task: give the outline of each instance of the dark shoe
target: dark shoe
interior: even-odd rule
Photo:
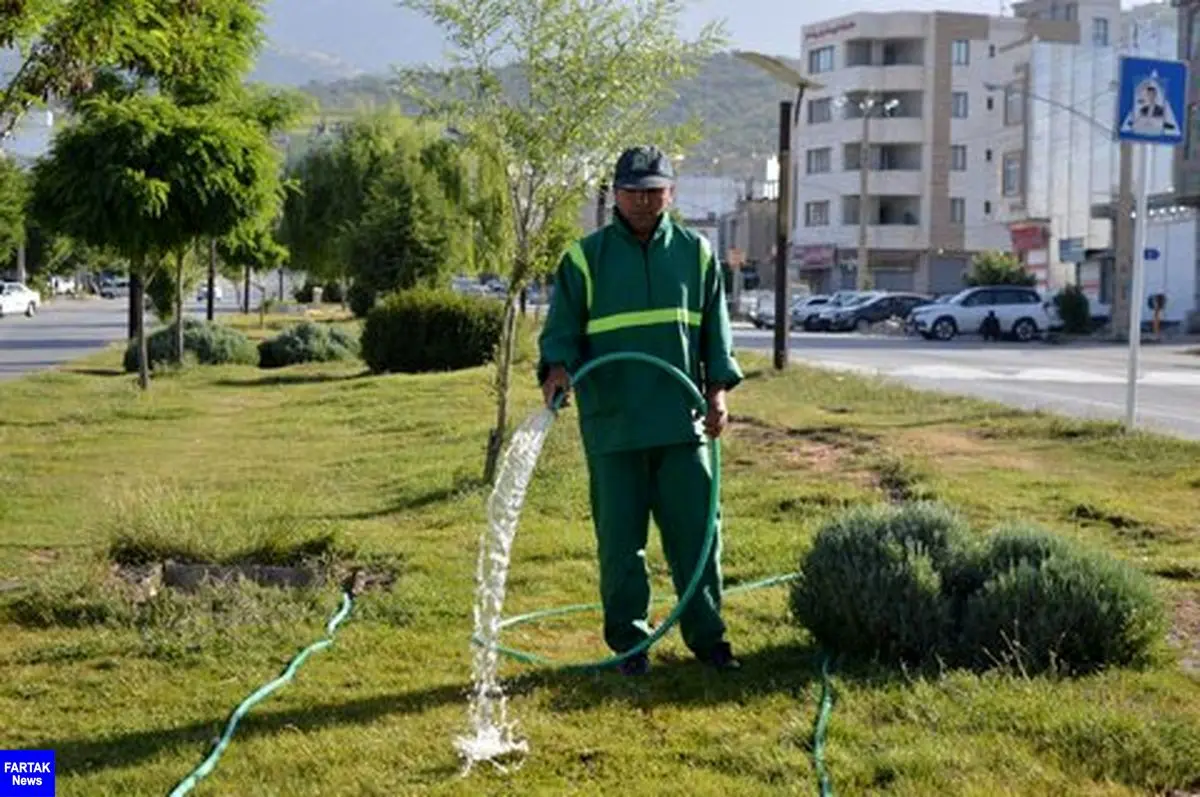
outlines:
[[[696,655],[698,659],[705,664],[719,670],[725,671],[741,669],[741,663],[733,653],[730,644],[726,642],[720,642],[705,653]]]
[[[645,675],[649,672],[650,666],[648,655],[643,652],[634,655],[624,659],[617,665],[617,671],[624,676],[640,676]]]

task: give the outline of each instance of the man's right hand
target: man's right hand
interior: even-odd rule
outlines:
[[[547,407],[553,407],[555,396],[561,391],[564,396],[559,407],[564,407],[569,405],[571,385],[570,377],[566,369],[560,365],[555,365],[550,368],[546,379],[542,385],[544,399]]]

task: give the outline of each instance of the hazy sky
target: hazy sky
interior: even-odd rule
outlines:
[[[332,54],[362,69],[376,72],[395,62],[413,64],[440,60],[442,41],[438,31],[419,15],[397,8],[392,0],[270,0],[268,34],[281,45]],[[804,0],[697,0],[685,13],[684,31],[691,36],[711,19],[725,18],[733,47],[794,56],[799,55],[799,31],[802,26],[821,19],[860,10],[948,10],[999,14],[1001,3],[988,0],[873,0],[850,4],[811,2]]]

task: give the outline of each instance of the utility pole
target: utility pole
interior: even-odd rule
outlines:
[[[1114,244],[1114,258],[1111,303],[1111,338],[1125,341],[1131,312],[1131,291],[1133,287],[1133,271],[1135,235],[1136,226],[1144,220],[1134,218],[1135,200],[1133,190],[1133,152],[1131,142],[1122,142],[1119,146],[1118,196],[1112,225]]]
[[[861,105],[862,111],[862,128],[859,169],[860,173],[858,210],[859,220],[856,279],[856,290],[863,291],[869,288],[870,275],[868,261],[868,223],[869,195],[869,170],[871,166],[870,117],[875,100],[868,96]]]
[[[795,92],[795,102],[781,100],[779,124],[779,173],[776,221],[775,284],[774,366],[777,371],[787,366],[790,322],[788,275],[787,269],[790,250],[789,241],[792,215],[791,211],[792,187],[791,136],[794,119],[793,112],[798,113],[806,90],[820,90],[822,86],[809,80],[785,59],[754,52],[735,51],[735,56],[762,69]]]
[[[792,102],[785,100],[779,103],[779,169],[776,230],[774,355],[774,368],[781,371],[787,366],[790,324],[789,291],[788,279],[789,237],[791,221],[790,203],[791,193],[791,138]]]

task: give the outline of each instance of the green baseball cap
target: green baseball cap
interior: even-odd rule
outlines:
[[[675,180],[675,173],[669,158],[656,146],[635,146],[624,151],[618,159],[615,170],[614,188],[638,190],[664,188],[671,187]]]

